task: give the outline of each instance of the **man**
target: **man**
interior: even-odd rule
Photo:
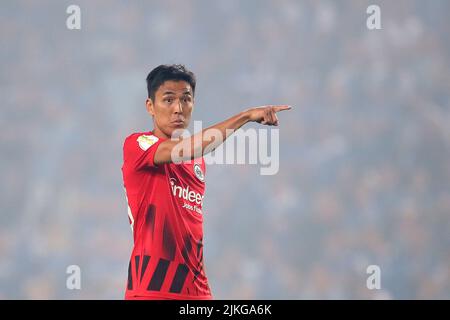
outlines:
[[[154,126],[153,131],[130,134],[126,139],[124,145],[124,160],[122,171],[128,206],[128,213],[133,233],[134,245],[129,264],[125,299],[213,299],[203,264],[203,221],[202,208],[205,186],[205,166],[203,155],[221,144],[230,134],[248,122],[254,121],[268,125],[279,125],[276,112],[289,109],[289,106],[270,106],[248,109],[228,119],[187,138],[181,139],[172,139],[177,132],[188,127],[193,110],[196,81],[194,74],[181,65],[160,65],[149,73],[147,80],[148,97],[145,107],[152,117]],[[209,129],[221,133],[221,138],[204,139]],[[190,161],[180,163],[174,159],[178,157]]]

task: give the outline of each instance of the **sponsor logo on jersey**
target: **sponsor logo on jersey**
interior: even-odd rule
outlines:
[[[192,190],[191,191],[188,185],[184,188],[181,186],[177,185],[176,180],[175,178],[170,178],[170,183],[173,196],[183,199],[196,204],[198,205],[202,205],[203,200],[204,196]]]

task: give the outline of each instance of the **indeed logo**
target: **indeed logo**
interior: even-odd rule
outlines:
[[[170,178],[171,189],[172,191],[173,196],[176,196],[183,199],[194,203],[198,205],[202,205],[203,200],[204,196],[194,191],[189,189],[189,185],[185,188],[182,187],[176,184],[176,179],[174,178]]]

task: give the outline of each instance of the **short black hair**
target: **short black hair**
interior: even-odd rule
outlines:
[[[164,82],[169,80],[178,81],[185,81],[189,83],[192,89],[193,96],[195,93],[196,79],[194,73],[188,70],[184,65],[178,64],[174,64],[170,65],[160,65],[152,70],[148,75],[146,79],[147,85],[148,97],[155,101],[155,94],[158,89]]]

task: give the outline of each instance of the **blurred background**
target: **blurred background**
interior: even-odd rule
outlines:
[[[145,78],[151,69],[162,63],[182,63],[196,73],[198,84],[193,119],[210,125],[251,106],[266,104],[292,104],[296,109],[280,114],[280,171],[274,176],[261,176],[258,165],[211,165],[207,167],[204,230],[206,272],[215,299],[450,299],[450,79],[449,0],[346,1],[80,1],[7,1],[0,4],[0,153],[0,299],[123,299],[132,240],[121,173],[123,140],[129,133],[152,129],[152,122],[145,110],[146,87]],[[74,264],[81,267],[81,290],[66,289],[66,267]],[[380,5],[382,30],[368,30],[366,8],[371,4]],[[66,8],[73,3],[81,7],[81,30],[68,30]],[[381,269],[381,290],[367,290],[367,266],[378,265]]]

